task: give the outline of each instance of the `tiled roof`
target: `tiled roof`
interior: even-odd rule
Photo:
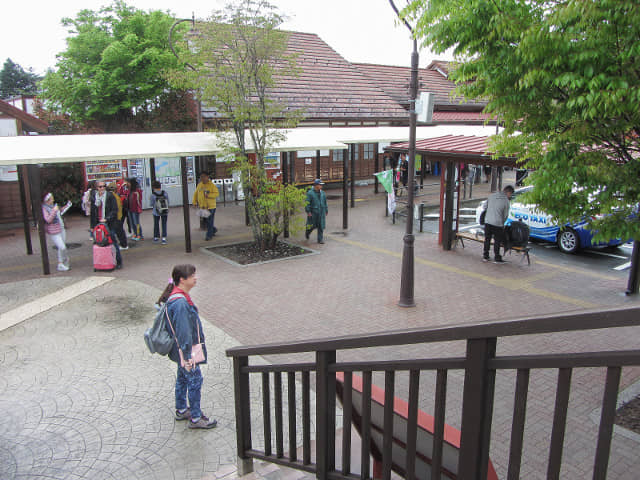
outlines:
[[[446,155],[472,157],[486,161],[486,164],[507,165],[515,165],[515,158],[509,157],[502,157],[498,159],[492,158],[492,152],[489,151],[488,146],[489,137],[485,136],[453,135],[447,135],[443,136],[417,140],[415,153],[426,155]],[[391,151],[402,152],[407,152],[409,147],[409,142],[404,142],[400,143],[394,143],[386,149]]]
[[[335,51],[316,34],[297,32],[289,32],[288,53],[296,55],[300,72],[298,77],[283,76],[279,78],[276,86],[268,94],[293,110],[302,109],[305,113],[305,121],[337,122],[344,121],[395,122],[406,123],[408,118],[410,67],[355,63],[350,63]],[[461,97],[449,97],[450,93],[455,89],[455,84],[447,79],[449,61],[434,61],[426,68],[419,69],[420,91],[428,91],[435,94],[434,123],[482,123],[489,117],[481,112],[485,104],[480,102],[462,101]],[[208,118],[216,117],[215,109],[203,105],[203,117]]]
[[[298,55],[298,64],[301,69],[300,77],[293,78],[283,78],[274,93],[292,107],[306,108],[309,117],[320,118],[406,118],[406,111],[377,85],[372,82],[315,34],[294,32],[290,32],[289,43],[289,51]]]
[[[442,75],[435,67],[441,68],[449,62],[433,62],[428,68],[419,69],[419,92],[432,92],[435,96],[435,109],[461,108],[478,110],[484,108],[484,103],[473,101],[463,101],[463,97],[449,97],[450,93],[455,89],[455,84]],[[411,71],[410,67],[357,63],[353,63],[357,68],[398,102],[404,104],[408,104]]]
[[[471,136],[457,135],[459,136],[449,135],[433,138],[416,141],[416,151],[447,153],[456,153],[461,154],[480,155],[489,154],[488,149],[488,137]]]
[[[370,121],[391,120],[405,120],[407,116],[406,110],[360,71],[337,53],[316,34],[295,32],[289,32],[288,52],[299,55],[297,59],[300,72],[298,77],[282,77],[278,80],[277,86],[268,93],[292,109],[304,109],[306,120],[366,120]],[[211,117],[214,109],[203,107],[205,116]]]

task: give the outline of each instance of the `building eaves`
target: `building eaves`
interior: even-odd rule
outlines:
[[[20,121],[22,125],[22,130],[29,132],[46,133],[48,132],[48,123],[2,100],[0,100],[0,113]]]

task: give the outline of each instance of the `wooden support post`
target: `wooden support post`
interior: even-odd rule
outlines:
[[[329,476],[335,469],[335,433],[336,393],[336,373],[329,373],[329,366],[336,362],[336,352],[332,351],[316,352],[316,423],[317,427],[316,444],[317,465],[316,476],[317,480],[327,480]]]
[[[352,209],[355,205],[355,149],[360,147],[358,144],[350,144],[350,150],[351,154],[350,155],[350,179],[351,185],[350,184],[351,195],[351,199],[350,205]]]
[[[320,150],[316,150],[316,178],[320,179],[321,177],[321,159]]]
[[[451,250],[454,238],[453,227],[453,212],[455,185],[455,171],[457,167],[454,162],[447,162],[443,164],[446,169],[446,192],[443,227],[442,242],[444,250]]]
[[[33,251],[30,230],[30,226],[28,212],[26,190],[25,183],[28,178],[27,167],[24,165],[17,166],[21,206],[25,241],[26,245],[26,251],[28,255],[32,255]]]
[[[296,180],[296,165],[297,153],[295,152],[290,152],[288,153],[289,161],[289,170],[290,168],[289,183],[291,184],[295,184]]]
[[[252,448],[251,429],[250,404],[249,374],[242,371],[248,364],[248,357],[234,357],[233,364],[234,370],[235,408],[237,451],[238,458],[237,467],[238,475],[243,476],[253,471],[253,463],[252,458],[247,456],[245,452]]]
[[[473,480],[486,480],[488,466],[495,380],[495,370],[490,370],[487,365],[489,360],[495,357],[496,345],[496,338],[481,338],[467,340],[466,362],[462,412],[461,440],[458,467],[458,478]]]
[[[186,157],[180,157],[181,180],[182,184],[183,217],[184,221],[185,243],[185,249],[186,253],[191,253],[192,249],[191,242],[190,222],[189,211],[188,185],[187,180],[187,172]]]
[[[343,229],[348,229],[348,155],[349,149],[345,149],[343,152]]]
[[[374,147],[374,172],[379,172],[379,152],[378,154],[379,144],[375,142]],[[374,176],[374,192],[375,194],[379,193],[379,182],[377,176]]]
[[[46,236],[42,211],[41,200],[42,199],[40,169],[39,165],[28,165],[28,173],[30,188],[32,212],[34,218],[37,224],[41,250],[41,255],[43,271],[43,275],[50,275],[50,270],[49,259],[47,247]]]
[[[289,184],[289,175],[290,171],[289,164],[290,153],[286,152],[281,152],[282,162],[282,175],[283,179],[282,182],[285,186]],[[283,234],[284,238],[289,238],[289,222],[288,213],[285,208],[285,211],[283,212],[284,228],[284,232]]]
[[[156,180],[156,173],[155,162],[155,158],[151,158],[149,159],[150,171],[150,178],[152,185]]]

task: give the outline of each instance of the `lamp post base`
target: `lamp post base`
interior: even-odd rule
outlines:
[[[401,307],[415,307],[414,294],[414,248],[415,236],[412,234],[406,234],[404,237],[404,243],[402,261],[400,298],[398,304]],[[410,217],[408,217],[407,222],[414,220]]]

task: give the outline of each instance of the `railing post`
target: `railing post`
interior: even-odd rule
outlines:
[[[243,356],[241,357],[234,357],[233,361],[234,367],[235,411],[236,423],[237,451],[237,470],[238,476],[243,476],[249,473],[253,472],[253,459],[244,453],[252,448],[250,415],[249,378],[248,372],[243,372],[242,369],[248,366],[248,357]]]
[[[329,366],[336,362],[336,351],[316,352],[316,373],[317,377],[316,400],[316,418],[317,432],[316,455],[317,468],[316,475],[319,480],[328,480],[328,473],[335,471],[335,425],[336,403],[336,374],[329,372]]]
[[[485,338],[483,339],[471,339],[467,341],[466,363],[462,411],[461,440],[458,468],[458,478],[469,480],[485,480],[487,475],[495,382],[495,370],[488,370],[488,361],[495,357],[496,347],[496,338]]]

